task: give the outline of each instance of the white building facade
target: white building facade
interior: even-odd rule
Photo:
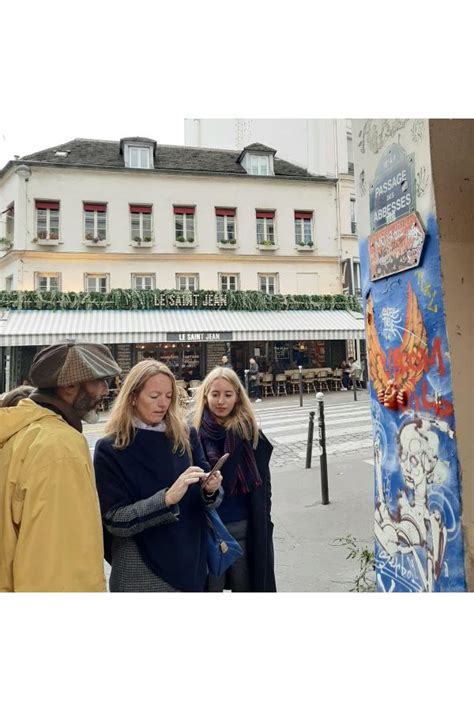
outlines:
[[[341,294],[341,238],[336,210],[337,182],[334,177],[313,175],[305,169],[280,158],[276,149],[256,142],[240,151],[157,145],[153,139],[134,137],[114,142],[77,139],[8,163],[0,173],[0,288],[6,292],[69,292],[108,293],[118,289],[148,290],[176,290],[189,293],[201,290],[263,292],[269,295],[285,294],[306,295]],[[167,337],[158,328],[160,343],[150,344],[150,333],[135,334],[128,353],[122,349],[124,370],[137,361],[141,349],[166,361]],[[215,338],[226,342],[212,352],[192,347],[200,352],[188,361],[203,374],[222,353],[230,351],[233,338],[224,328]],[[234,351],[239,364],[243,366],[251,353],[265,351],[268,360],[275,359],[267,337],[259,339],[268,345],[255,345],[258,334],[253,336],[254,346]],[[125,336],[102,332],[103,342],[124,344]],[[22,334],[17,343],[39,345],[40,337],[29,341]],[[190,329],[177,326],[173,331],[184,331],[183,342]],[[24,375],[26,366],[18,365],[16,376]],[[178,371],[181,375],[186,362],[181,358]],[[291,347],[285,351],[288,362],[292,359]],[[305,335],[293,332],[294,339]]]
[[[242,150],[245,145],[257,142],[278,147],[278,156],[305,169],[311,174],[335,180],[335,190],[326,207],[327,211],[335,213],[341,265],[341,287],[344,293],[360,295],[360,267],[357,236],[356,194],[354,176],[352,122],[346,119],[195,119],[185,119],[185,142],[187,146],[208,147],[224,149]]]

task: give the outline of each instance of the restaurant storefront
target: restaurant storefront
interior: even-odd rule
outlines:
[[[344,310],[287,310],[283,311],[177,310],[66,310],[62,311],[12,310],[5,313],[0,323],[1,388],[4,390],[20,383],[28,377],[29,368],[35,353],[43,346],[68,338],[104,343],[110,346],[125,374],[136,363],[145,358],[156,358],[168,364],[175,375],[180,379],[187,371],[193,378],[200,379],[220,362],[222,355],[227,355],[236,371],[242,375],[251,356],[256,359],[262,372],[278,366],[284,369],[300,366],[306,367],[336,367],[349,354],[364,356],[364,323],[362,314]]]

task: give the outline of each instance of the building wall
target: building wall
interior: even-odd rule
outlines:
[[[474,445],[472,434],[474,415],[473,381],[471,377],[472,357],[474,350],[474,311],[472,307],[474,296],[474,239],[473,235],[474,209],[474,120],[431,120],[430,125],[432,175],[440,237],[440,243],[447,327],[451,359],[454,402],[456,417],[456,433],[461,473],[463,530],[466,547],[466,573],[470,590],[474,590]]]
[[[199,273],[199,287],[203,289],[218,289],[218,273],[236,273],[240,275],[240,290],[258,290],[258,273],[277,273],[280,293],[319,293],[336,294],[340,292],[339,266],[337,260],[317,261],[308,261],[307,254],[290,262],[285,259],[278,261],[269,257],[255,257],[245,260],[237,258],[231,262],[227,256],[196,254],[185,254],[180,259],[173,255],[164,255],[160,258],[138,255],[113,254],[104,259],[104,255],[29,253],[11,253],[3,262],[0,274],[0,285],[4,289],[5,277],[15,274],[14,288],[20,290],[34,290],[34,273],[60,272],[62,276],[62,291],[84,291],[84,273],[110,273],[110,288],[131,288],[131,273],[156,274],[156,289],[176,289],[176,273]]]
[[[161,175],[124,171],[103,171],[33,167],[30,179],[22,182],[13,172],[0,187],[2,199],[13,194],[11,186],[16,186],[15,207],[15,248],[0,261],[0,288],[5,288],[5,277],[15,273],[14,289],[34,289],[34,272],[62,272],[62,290],[83,290],[84,273],[111,273],[110,287],[131,287],[130,273],[157,273],[156,288],[174,288],[176,272],[200,273],[200,288],[216,289],[218,272],[240,273],[240,289],[258,289],[258,272],[279,274],[279,288],[282,293],[317,293],[340,293],[338,225],[334,208],[335,184],[276,179]],[[60,200],[60,240],[57,246],[43,246],[35,243],[35,199]],[[107,202],[108,237],[105,248],[84,243],[83,201]],[[130,203],[153,204],[154,245],[150,247],[135,247],[130,242]],[[194,248],[174,246],[174,205],[196,205]],[[217,246],[215,207],[237,207],[237,249],[224,249]],[[256,247],[256,208],[276,209],[276,250],[262,251]],[[294,209],[313,211],[315,250],[301,251],[295,247]]]
[[[465,591],[464,549],[461,516],[462,508],[455,405],[451,376],[453,360],[446,326],[445,295],[447,285],[443,278],[441,242],[443,237],[433,189],[429,126],[426,120],[355,120],[353,133],[359,137],[355,158],[363,294],[366,316],[366,332],[371,400],[374,429],[376,493],[375,503],[376,563],[377,583],[379,591]],[[421,229],[416,227],[415,212],[421,223]],[[403,219],[408,225],[402,230]]]

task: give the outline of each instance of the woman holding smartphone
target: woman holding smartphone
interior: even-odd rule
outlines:
[[[146,359],[134,366],[128,374],[115,401],[105,429],[106,436],[98,441],[95,451],[94,464],[103,523],[106,558],[112,567],[109,585],[111,592],[197,592],[203,590],[207,574],[207,529],[205,507],[218,505],[222,496],[220,489],[222,478],[219,470],[207,477],[209,467],[195,430],[187,427],[179,404],[175,378],[167,366],[155,360]]]
[[[237,592],[276,592],[272,535],[273,525],[271,518],[271,487],[269,463],[273,447],[259,429],[248,397],[236,373],[229,368],[217,367],[207,375],[196,395],[194,421],[206,458],[213,466],[222,454],[229,453],[229,457],[222,467],[224,498],[219,508],[219,515],[229,531],[242,547],[244,554],[221,577],[209,576],[206,588],[209,592],[221,592],[224,588]]]

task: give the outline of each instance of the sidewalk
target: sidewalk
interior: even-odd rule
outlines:
[[[354,586],[354,580],[359,570],[358,562],[346,559],[348,551],[346,546],[332,545],[334,539],[351,534],[357,539],[359,547],[373,548],[373,467],[360,459],[329,459],[328,472],[330,505],[321,505],[319,465],[306,470],[303,463],[276,469],[272,472],[272,516],[275,527],[274,538],[277,587],[280,592],[347,592]]]

